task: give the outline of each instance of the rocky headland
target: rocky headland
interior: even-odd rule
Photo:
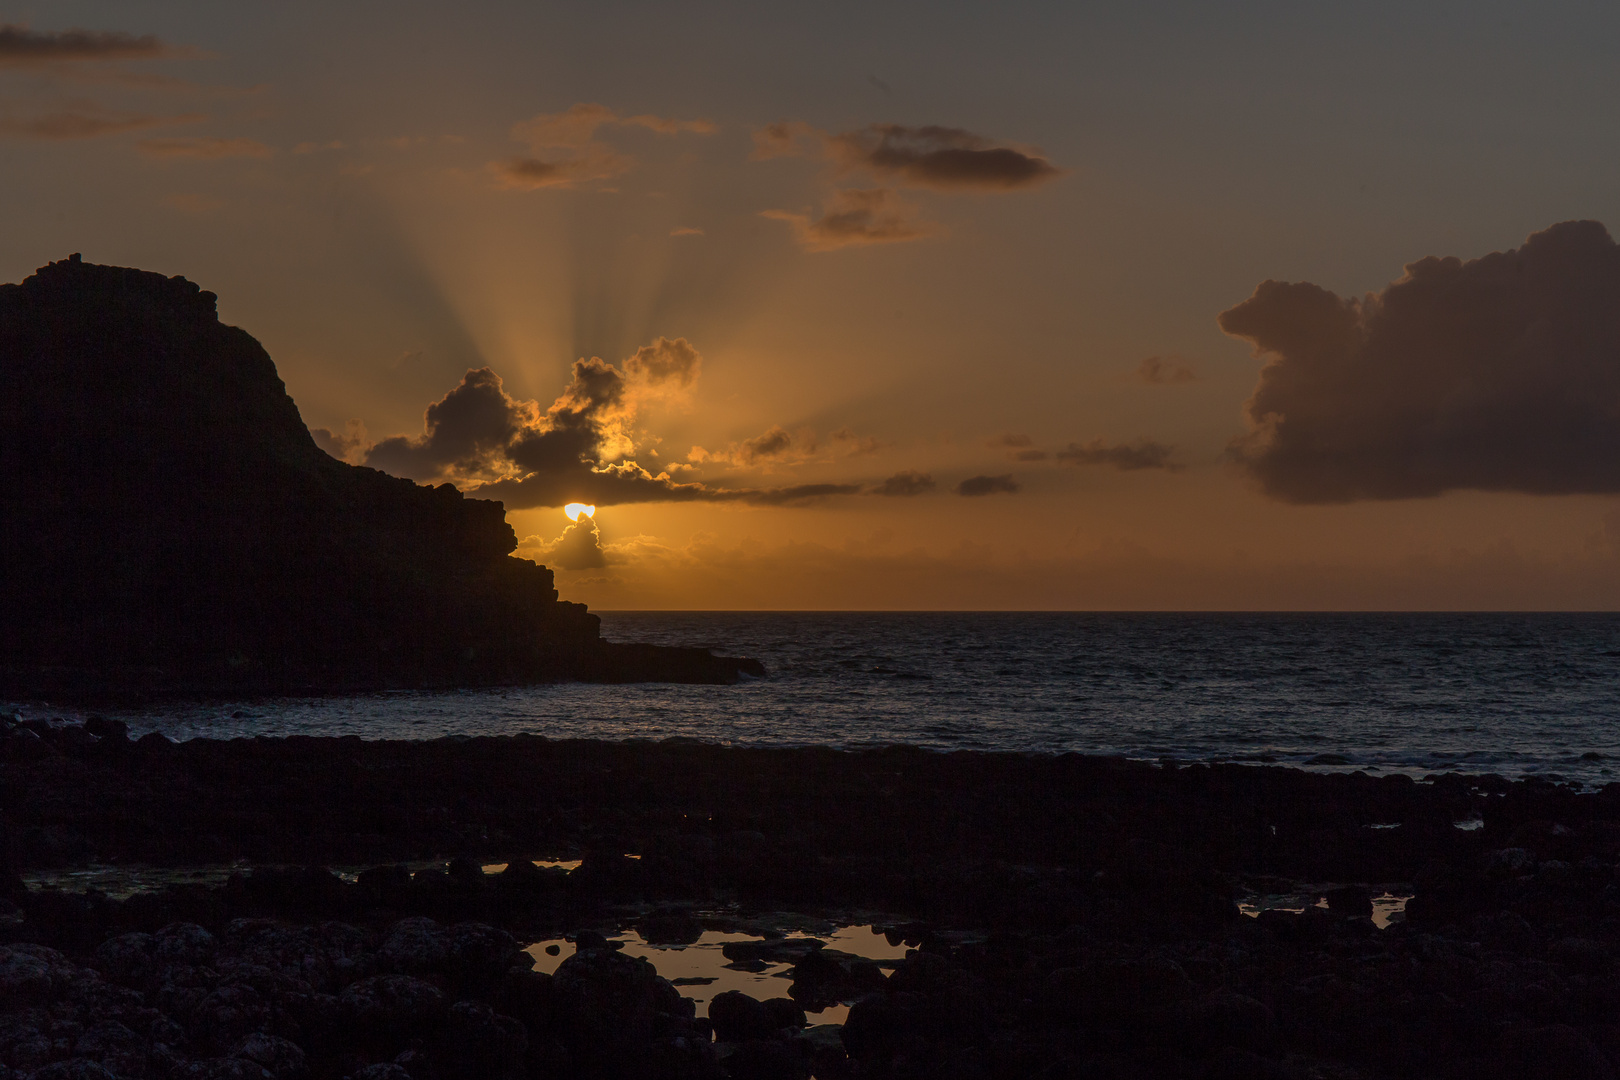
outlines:
[[[698,1077],[767,1080],[994,1077],[1207,1078],[1211,1080],[1614,1077],[1620,1057],[1620,784],[1599,790],[1494,776],[1371,777],[1233,765],[1160,766],[1085,756],[729,748],[687,743],[558,742],[526,736],[409,743],[351,739],[131,740],[113,720],[0,725],[0,849],[8,864],[0,924],[0,1076],[338,1078]],[[913,949],[887,968],[797,940],[785,997],[714,999],[707,1018],[646,963],[615,951],[607,936],[633,926],[647,942],[688,942],[705,929],[785,926],[807,913],[878,925]],[[51,866],[236,864],[217,885],[180,885],[121,898],[25,886],[19,875]],[[518,946],[567,935],[578,950],[547,975]],[[851,1004],[842,1029],[804,1026],[830,1000]],[[1410,896],[1401,920],[1374,922],[1375,896]],[[1239,906],[1286,893],[1295,903],[1250,917]],[[529,859],[580,859],[572,872],[535,866]]]
[[[550,680],[732,682],[742,673],[763,674],[757,662],[712,656],[705,650],[605,643],[585,606],[558,600],[551,570],[511,556],[517,541],[499,502],[467,498],[449,484],[431,488],[335,460],[317,447],[264,349],[246,331],[220,323],[213,294],[182,278],[83,262],[76,256],[46,266],[20,284],[0,285],[0,697],[310,692],[500,684]]]

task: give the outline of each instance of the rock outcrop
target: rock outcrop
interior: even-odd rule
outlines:
[[[264,349],[246,332],[218,321],[213,294],[182,278],[82,262],[76,256],[44,267],[21,284],[0,286],[0,694],[329,691],[512,683],[551,680],[728,682],[759,665],[698,650],[607,644],[585,606],[558,600],[551,570],[511,556],[516,541],[499,502],[466,498],[448,483],[435,489],[335,460],[316,446]]]

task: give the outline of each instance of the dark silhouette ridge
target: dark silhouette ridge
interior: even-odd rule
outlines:
[[[753,661],[714,657],[705,650],[609,644],[583,605],[558,601],[551,570],[509,555],[517,541],[499,502],[466,498],[449,484],[431,488],[338,461],[316,446],[264,349],[245,331],[219,323],[213,294],[180,277],[84,263],[75,254],[16,285],[0,285],[0,692],[14,695],[327,691],[510,683],[548,680],[729,682],[763,670]]]

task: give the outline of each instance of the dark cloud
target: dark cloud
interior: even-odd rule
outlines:
[[[958,495],[972,497],[989,495],[999,493],[1016,493],[1021,490],[1020,486],[1011,475],[1002,475],[996,476],[982,475],[969,478],[958,484],[955,490]]]
[[[512,510],[580,502],[600,506],[648,502],[741,502],[764,505],[789,505],[860,492],[857,484],[820,484],[770,488],[732,488],[677,480],[667,472],[653,473],[629,457],[637,449],[632,429],[639,407],[646,399],[682,393],[691,387],[701,370],[701,356],[687,341],[660,337],[617,366],[595,357],[574,362],[570,383],[548,408],[507,395],[500,377],[490,367],[469,370],[459,385],[426,409],[421,436],[394,436],[370,445],[364,452],[364,464],[419,481],[454,480],[482,498],[500,499]],[[330,452],[355,453],[345,438],[322,429],[316,439]]]
[[[1037,152],[1005,145],[959,128],[936,126],[909,127],[895,124],[876,124],[834,135],[798,121],[778,121],[754,131],[754,160],[815,153],[830,160],[843,172],[863,170],[905,186],[955,191],[1003,191],[1032,187],[1060,175],[1062,171]]]
[[[1222,330],[1251,342],[1267,363],[1245,411],[1250,431],[1233,443],[1232,454],[1272,497],[1301,504],[1431,496],[1455,488],[1547,494],[1620,492],[1620,251],[1600,222],[1564,222],[1529,237],[1521,248],[1470,260],[1430,257],[1406,266],[1406,275],[1377,294],[1345,299],[1310,283],[1263,282],[1249,299],[1219,316]]]
[[[1009,455],[1010,459],[1018,462],[1033,463],[1047,460],[1050,456],[1045,450],[1034,448],[1011,452]]]
[[[491,368],[469,369],[459,385],[426,409],[423,435],[418,437],[395,436],[382,440],[369,449],[364,464],[398,475],[426,481],[450,474],[476,475],[485,471],[493,459],[503,455],[533,418],[534,410],[506,395],[501,379]],[[591,448],[588,443],[581,443],[574,459]]]
[[[870,494],[891,497],[909,497],[930,493],[936,489],[936,483],[930,475],[912,470],[904,470],[887,478],[880,484],[870,490]]]
[[[908,127],[892,124],[872,124],[860,130],[830,137],[829,154],[847,168],[862,167],[910,186],[950,190],[996,191],[1032,187],[1061,174],[1051,162],[1036,153],[1001,145],[962,129],[938,126]]]
[[[69,62],[160,58],[178,53],[153,35],[137,35],[116,31],[94,31],[75,28],[56,32],[35,32],[23,26],[4,24],[0,26],[0,67]]]
[[[310,432],[316,443],[323,451],[340,460],[348,461],[362,459],[371,445],[366,433],[364,424],[359,419],[352,419],[346,422],[345,431],[337,433],[325,428],[311,428]]]
[[[733,444],[722,450],[710,451],[698,446],[693,447],[687,458],[693,462],[719,462],[745,467],[784,461],[791,459],[801,460],[818,449],[819,443],[813,431],[805,428],[794,434],[777,424],[759,435]]]
[[[858,494],[861,489],[858,484],[824,484],[800,485],[773,489],[753,490],[719,489],[713,494],[722,499],[737,499],[759,505],[785,505],[806,503],[831,497]]]
[[[1084,444],[1070,443],[1067,448],[1057,451],[1055,456],[1058,461],[1076,465],[1107,465],[1123,471],[1150,469],[1179,470],[1180,466],[1170,461],[1173,448],[1148,439],[1140,440],[1133,445],[1108,445],[1103,439],[1094,439]]]
[[[744,441],[740,448],[742,460],[750,464],[765,458],[778,457],[793,447],[793,435],[777,424],[759,436]]]
[[[608,561],[601,545],[599,530],[593,519],[582,515],[576,522],[567,527],[557,541],[539,553],[545,562],[567,570],[599,569],[607,565]]]
[[[846,189],[835,191],[828,199],[820,217],[780,210],[762,211],[761,216],[789,223],[798,242],[806,251],[823,252],[849,247],[904,242],[926,238],[939,232],[939,226],[920,219],[918,209],[898,197],[891,189]]]
[[[1177,357],[1155,355],[1144,358],[1135,370],[1135,376],[1139,381],[1153,385],[1174,385],[1197,381],[1198,375]]]

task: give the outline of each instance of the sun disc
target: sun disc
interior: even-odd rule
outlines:
[[[580,503],[569,503],[563,508],[570,521],[578,521],[581,515],[593,518],[596,506]]]

